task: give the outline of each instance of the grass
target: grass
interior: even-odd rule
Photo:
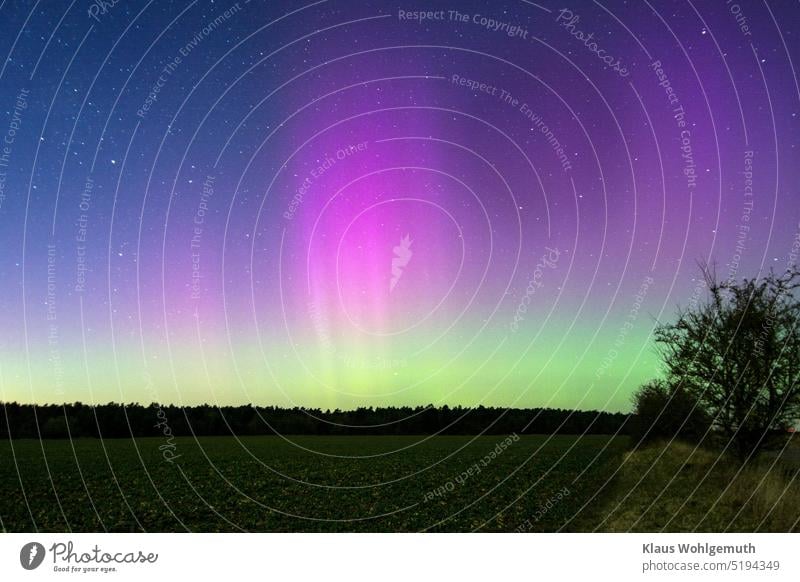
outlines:
[[[660,443],[627,453],[620,471],[609,493],[605,495],[602,508],[588,521],[581,524],[583,529],[620,532],[692,532],[779,532],[800,531],[800,477],[796,465],[791,467],[766,456],[743,465],[731,457],[682,443],[674,442],[669,444]]]
[[[619,463],[627,446],[627,439],[598,436],[522,436],[515,441],[502,436],[470,437],[293,437],[294,445],[278,437],[211,437],[174,439],[174,462],[164,461],[165,439],[16,441],[0,443],[0,528],[10,531],[555,531],[576,515]]]

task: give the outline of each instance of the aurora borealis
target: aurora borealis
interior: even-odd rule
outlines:
[[[742,278],[795,263],[800,245],[799,159],[798,6],[775,2],[475,2],[262,2],[173,2],[0,2],[0,246],[0,326],[0,400],[27,402],[162,402],[337,407],[437,404],[628,410],[631,390],[659,372],[651,334],[656,323],[704,296],[696,261],[712,261],[724,277]]]

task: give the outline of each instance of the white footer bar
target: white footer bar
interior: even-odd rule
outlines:
[[[693,580],[800,580],[800,538],[796,535],[764,534],[1,534],[0,539],[0,580],[106,580],[110,581],[193,580],[249,580],[255,574],[258,580],[317,580],[327,582],[456,580],[460,582],[494,580]]]

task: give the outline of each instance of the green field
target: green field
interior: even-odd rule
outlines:
[[[594,522],[595,501],[579,512],[619,464],[627,445],[625,438],[560,436],[487,437],[338,437],[292,437],[292,444],[278,437],[211,437],[174,439],[174,462],[167,462],[162,453],[165,439],[13,441],[0,443],[0,518],[5,531],[556,531],[570,520],[570,529]]]

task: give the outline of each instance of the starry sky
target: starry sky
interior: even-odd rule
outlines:
[[[0,1],[0,400],[27,402],[164,402],[339,407],[434,404],[629,410],[631,390],[660,371],[651,336],[656,323],[705,298],[696,263],[710,260],[725,279],[747,277],[796,262],[800,216],[798,149],[800,90],[794,64],[800,62],[798,5],[778,2],[605,1],[561,4],[523,0],[438,2],[260,1]]]

